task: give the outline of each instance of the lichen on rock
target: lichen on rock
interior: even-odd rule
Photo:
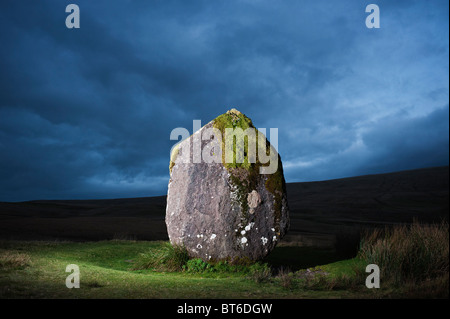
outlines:
[[[244,159],[243,163],[238,163],[235,158],[231,164],[225,161],[225,138],[222,138],[222,157],[224,165],[232,175],[232,181],[237,187],[239,193],[238,197],[240,201],[241,207],[244,213],[251,210],[248,204],[248,195],[252,192],[256,192],[256,187],[261,177],[259,173],[261,165],[257,154],[256,160],[253,164],[249,159],[248,153],[244,152]],[[278,167],[276,173],[265,176],[265,188],[273,194],[275,202],[275,227],[279,233],[281,212],[283,204],[283,193],[285,193],[285,184],[282,167],[281,160],[278,154]],[[249,128],[255,129],[256,134],[256,148],[258,151],[258,134],[264,134],[254,128],[252,121],[249,118],[239,111],[234,108],[217,117],[213,122],[214,127],[218,128],[224,137],[226,128],[239,128],[244,131]],[[265,141],[266,153],[270,151],[270,145],[265,136],[262,137]],[[248,139],[244,139],[244,150],[248,150]],[[235,157],[237,144],[233,143],[233,155]],[[242,138],[243,133],[239,131],[236,138]]]

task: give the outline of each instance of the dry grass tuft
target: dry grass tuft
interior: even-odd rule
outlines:
[[[416,283],[421,283],[445,276],[448,278],[449,266],[449,227],[448,222],[444,222],[430,225],[414,222],[413,224],[378,230],[365,234],[361,243],[359,256],[371,264],[377,264],[380,268],[382,279],[391,281],[396,284]]]
[[[0,269],[22,269],[30,265],[31,265],[31,259],[29,255],[12,251],[1,251],[0,254]]]

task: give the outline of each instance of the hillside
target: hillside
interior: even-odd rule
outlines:
[[[285,242],[300,242],[306,245],[331,245],[336,234],[352,232],[361,228],[387,224],[408,223],[415,219],[425,222],[440,221],[449,217],[449,172],[447,167],[431,168],[316,182],[296,183],[287,183],[287,189],[291,222],[291,227]],[[164,221],[166,201],[166,196],[154,197],[105,200],[63,200],[53,201],[45,200],[14,203],[0,202],[0,239],[37,240],[59,240],[92,241],[117,238],[122,239],[156,240],[168,238]]]

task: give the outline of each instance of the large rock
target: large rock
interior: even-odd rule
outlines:
[[[168,188],[166,215],[166,223],[169,237],[172,244],[185,246],[191,257],[198,257],[204,260],[257,260],[266,256],[286,233],[289,225],[288,206],[281,160],[279,156],[261,132],[257,131],[258,147],[264,147],[262,140],[267,143],[265,151],[271,150],[273,155],[272,160],[277,161],[278,165],[274,173],[262,171],[268,164],[262,164],[258,155],[252,164],[250,151],[246,149],[243,163],[225,163],[225,134],[221,142],[216,136],[210,140],[212,128],[223,134],[226,128],[254,128],[251,120],[237,110],[233,109],[213,120],[176,146],[172,151],[170,167],[171,175]],[[209,155],[219,156],[220,162],[207,163],[203,158],[200,162],[192,155],[199,145]],[[237,144],[234,148],[234,155],[240,150]]]

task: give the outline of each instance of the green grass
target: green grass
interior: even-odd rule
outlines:
[[[0,298],[231,298],[244,299],[277,298],[378,298],[402,296],[402,288],[383,287],[379,289],[367,289],[364,284],[365,275],[362,270],[365,266],[364,261],[356,258],[338,261],[333,257],[326,257],[334,251],[307,247],[288,248],[281,246],[274,249],[272,257],[262,262],[249,265],[229,265],[223,262],[211,265],[209,270],[203,268],[207,267],[199,261],[191,260],[184,263],[187,267],[177,271],[157,271],[152,265],[136,267],[142,256],[162,256],[157,253],[167,250],[168,242],[128,241],[113,240],[109,241],[80,243],[66,242],[0,242]],[[65,285],[65,279],[69,274],[64,271],[68,264],[77,264],[80,269],[80,289],[68,289]],[[306,270],[302,266],[310,267],[312,271],[317,271],[317,275],[304,277]],[[303,254],[307,262],[302,264],[298,262]],[[433,298],[432,286],[428,291]]]
[[[167,242],[163,244],[156,249],[149,249],[148,252],[140,254],[133,263],[133,267],[132,270],[150,269],[158,271],[167,271],[171,272],[183,270],[186,264],[189,260],[189,256],[187,251],[184,247],[178,246],[174,246]]]

